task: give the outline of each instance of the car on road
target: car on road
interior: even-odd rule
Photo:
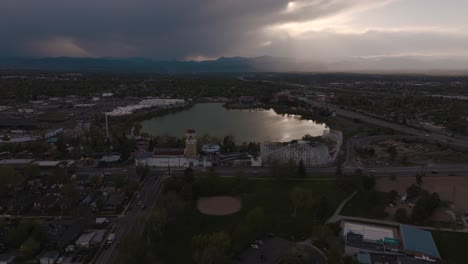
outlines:
[[[115,233],[111,233],[107,236],[106,241],[106,245],[104,246],[108,247],[113,243],[116,237]]]
[[[259,249],[259,246],[255,244],[253,244],[250,246],[254,249]]]
[[[262,240],[257,240],[256,239],[255,244],[262,245],[264,244]]]

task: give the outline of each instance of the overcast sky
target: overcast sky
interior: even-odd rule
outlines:
[[[353,58],[410,57],[428,57],[447,58],[468,57],[468,1],[464,0],[298,0],[294,1],[274,0],[0,0],[0,56],[59,56],[82,57],[145,57],[159,59],[210,59],[222,56],[260,56],[267,55],[302,58],[330,61]]]

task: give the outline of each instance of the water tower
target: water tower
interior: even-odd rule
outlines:
[[[186,142],[185,153],[185,157],[190,158],[196,158],[197,156],[197,146],[196,133],[194,129],[188,129],[186,132],[186,137],[185,144]]]

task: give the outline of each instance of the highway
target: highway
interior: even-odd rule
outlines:
[[[336,115],[352,119],[357,119],[362,122],[371,124],[382,127],[393,129],[393,130],[412,135],[429,138],[451,146],[451,147],[458,148],[462,147],[468,150],[468,141],[456,138],[441,134],[431,133],[418,129],[406,126],[370,116],[363,114],[343,109],[337,106],[324,102],[320,102],[308,99],[302,98],[297,98],[300,100],[312,106],[321,108],[325,108],[336,113]]]

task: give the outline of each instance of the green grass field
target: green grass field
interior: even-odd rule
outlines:
[[[349,202],[345,205],[340,213],[341,215],[357,217],[372,218],[380,218],[387,195],[387,193],[375,192],[366,192],[360,191]]]
[[[310,236],[314,224],[324,223],[324,219],[317,219],[315,209],[299,209],[296,218],[292,217],[293,208],[290,198],[290,191],[297,186],[310,190],[315,194],[316,200],[323,196],[327,198],[328,204],[326,217],[331,216],[340,203],[349,194],[338,190],[334,181],[293,181],[271,180],[246,180],[241,184],[236,183],[234,178],[220,178],[217,189],[223,190],[224,195],[230,195],[242,198],[242,210],[238,213],[228,216],[212,216],[202,215],[192,203],[182,215],[167,225],[164,236],[163,260],[169,263],[192,263],[191,248],[191,240],[194,235],[219,231],[224,231],[232,234],[239,223],[244,219],[246,212],[260,206],[264,212],[266,221],[264,227],[265,233],[270,232],[277,235],[289,238],[293,235],[296,240],[304,239]]]
[[[445,263],[450,264],[462,264],[467,263],[466,251],[468,246],[468,234],[464,233],[446,232],[437,231],[433,231],[432,233],[440,254]]]

